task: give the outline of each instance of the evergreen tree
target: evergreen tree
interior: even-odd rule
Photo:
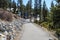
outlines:
[[[60,0],[56,0],[57,3],[60,3]]]
[[[51,3],[51,9],[49,14],[47,15],[49,15],[48,19],[50,19],[48,21],[53,23],[53,17],[54,5],[53,0]]]
[[[51,3],[51,8],[50,13],[51,11],[50,15],[50,19],[51,17],[50,22],[53,22],[53,17],[54,5],[53,0]]]
[[[12,0],[9,0],[8,3],[8,9],[9,7],[11,12],[12,4]]]
[[[32,6],[32,0],[29,0],[26,6],[26,12],[27,12],[29,17],[31,18]]]
[[[51,5],[51,11],[50,9],[51,13],[54,9],[54,4],[52,0]]]
[[[16,13],[16,2],[13,0],[13,6],[12,4],[13,9],[13,13]]]
[[[35,21],[37,21],[37,17],[39,14],[40,20],[39,22],[41,22],[41,0],[35,0],[34,11]]]
[[[55,30],[58,37],[59,39],[60,35],[60,0],[56,0],[57,4],[53,7],[52,6],[51,11],[53,14],[53,29],[57,29]]]
[[[38,3],[39,7],[39,8],[38,12],[40,17],[40,23],[42,21],[42,17],[41,10],[41,0],[39,0],[39,5]]]
[[[20,7],[21,17],[23,17],[23,7],[22,9],[23,1],[22,0],[18,0],[18,4]]]
[[[30,12],[30,16],[31,16],[32,6],[32,0],[29,0],[30,10],[29,8]]]
[[[24,4],[23,6],[23,17],[25,17],[26,10],[26,6]]]
[[[55,29],[60,28],[60,1],[58,0],[56,0],[57,4],[57,5],[54,6],[54,4],[52,0],[51,7],[51,15],[50,18],[51,16],[51,20],[53,23],[53,28]]]
[[[54,7],[54,4],[52,0],[51,5],[51,7]]]
[[[35,21],[37,18],[37,16],[38,12],[37,14],[38,10],[38,5],[37,1],[39,0],[35,0],[34,9],[34,13]]]
[[[30,12],[30,7],[29,0],[26,6],[26,12],[28,13],[28,17]]]
[[[55,8],[54,7],[53,15],[54,27],[55,28],[60,28],[60,0],[56,0],[57,2],[57,4]]]
[[[51,8],[49,9],[51,9],[49,13],[48,11],[47,17],[47,21],[49,24],[49,29],[53,29],[53,24],[54,20],[53,22],[53,17],[54,5],[53,0],[51,3]]]
[[[29,8],[30,12],[29,13],[30,17],[30,21],[31,21],[32,13],[32,0],[29,0],[29,3],[30,7]]]
[[[47,13],[48,12],[45,1],[43,3],[43,12],[42,10],[43,16],[43,21],[46,21]]]
[[[48,21],[49,22],[53,22],[53,17],[54,5],[53,0],[51,3],[51,8],[50,12],[49,12],[47,17]]]
[[[8,0],[0,0],[0,8],[6,8],[8,5]]]

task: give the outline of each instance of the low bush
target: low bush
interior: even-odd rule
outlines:
[[[39,24],[39,21],[36,20],[33,22]]]
[[[49,26],[49,23],[45,22],[41,23],[40,25],[46,28],[50,27]]]
[[[56,29],[56,33],[58,36],[59,38],[60,36],[60,28],[58,29]]]
[[[49,25],[49,29],[54,29],[54,27],[53,22],[50,22]]]

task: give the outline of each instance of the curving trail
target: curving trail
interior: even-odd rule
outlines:
[[[41,28],[39,28],[35,25],[32,23],[27,23],[23,25],[23,34],[21,38],[21,40],[48,40],[53,38],[51,37],[50,37],[48,32],[47,32]]]

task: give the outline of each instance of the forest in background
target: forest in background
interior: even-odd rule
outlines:
[[[43,2],[43,6],[41,2],[43,0],[37,0],[33,1],[36,2],[34,4],[34,8],[32,8],[32,0],[29,0],[27,4],[26,3],[26,7],[23,3],[24,0],[18,0],[17,4],[15,1],[16,0],[11,1],[13,0],[0,0],[0,8],[2,8],[6,10],[7,10],[8,7],[10,9],[10,13],[11,12],[15,14],[18,14],[19,11],[21,13],[21,17],[24,18],[25,18],[25,13],[27,13],[29,19],[30,17],[30,20],[33,16],[35,18],[34,22],[50,30],[52,30],[56,31],[56,33],[58,36],[59,38],[60,34],[60,0],[53,0],[57,2],[54,6],[54,2],[52,0],[50,10],[48,9],[46,5],[47,5],[45,1],[45,0]],[[37,21],[37,18],[39,14],[39,21]],[[13,8],[13,11],[11,11],[11,8]],[[47,0],[47,1],[48,1],[49,0]]]

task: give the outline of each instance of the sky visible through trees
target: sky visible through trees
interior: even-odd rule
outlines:
[[[35,24],[36,23],[50,30],[54,30],[54,31],[57,31],[55,32],[58,36],[60,38],[60,0],[0,0],[0,8],[1,8],[8,11],[11,12],[19,16],[20,17],[25,19],[30,19],[30,23],[33,18]],[[36,19],[39,18],[39,20]],[[8,8],[9,10],[7,10]],[[1,15],[1,14],[0,14]],[[2,17],[2,16],[1,17]],[[8,18],[9,19],[9,18]]]
[[[56,4],[56,2],[54,0],[45,0],[46,1],[46,6],[47,4],[48,9],[50,9],[51,3],[53,1],[54,1],[54,4]],[[29,0],[23,0],[23,4],[26,5],[28,1]],[[34,0],[32,0],[32,8],[34,8]],[[42,5],[43,3],[44,0],[43,0],[42,1]],[[15,0],[16,2],[17,4],[17,0]]]

